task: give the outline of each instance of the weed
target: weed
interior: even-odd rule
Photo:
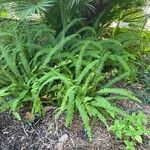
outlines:
[[[112,131],[113,131],[117,138],[122,139],[123,139],[124,143],[125,143],[126,147],[127,150],[135,150],[135,147],[137,143],[141,144],[143,143],[142,138],[143,135],[148,135],[150,134],[150,130],[146,129],[147,122],[147,118],[145,114],[141,112],[137,113],[132,113],[130,116],[129,114],[125,115],[122,119],[118,120],[115,120],[114,124],[110,126],[109,130]]]

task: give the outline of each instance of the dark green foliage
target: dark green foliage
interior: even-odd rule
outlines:
[[[100,14],[100,12],[98,13],[97,14],[94,21],[95,21],[94,26],[97,30],[99,27],[99,30],[100,34],[102,29],[106,30],[104,29],[107,29],[102,27],[108,27],[112,22],[117,21],[131,22],[133,23],[142,19],[143,17],[143,13],[142,6],[146,4],[146,0],[125,0],[127,1],[119,0],[111,0],[113,1],[109,1],[109,2],[106,6]],[[100,24],[100,28],[99,26]]]
[[[141,87],[135,87],[137,86],[131,87],[132,90],[133,88],[133,90],[139,98],[143,103],[144,104],[150,104],[150,74],[148,71],[146,72],[143,73],[143,72],[139,74],[139,83]],[[137,88],[141,88],[138,90],[137,92]]]
[[[142,29],[145,25],[145,23],[141,23],[143,24],[138,24],[137,23],[138,27],[117,27],[112,30],[113,29],[109,28],[110,35],[107,35],[111,37],[113,36],[114,41],[109,39],[104,41],[106,44],[107,42],[108,41],[110,42],[107,44],[106,45],[109,50],[113,52],[113,53],[121,56],[121,59],[116,58],[120,61],[123,57],[126,62],[126,66],[124,63],[124,67],[128,70],[127,65],[130,66],[130,71],[131,73],[130,80],[137,80],[138,74],[138,70],[140,70],[144,72],[146,71],[149,72],[149,68],[150,64],[149,60],[150,58],[150,51],[149,42],[150,40],[149,31],[146,31]],[[138,29],[140,28],[141,30]],[[122,64],[123,66],[123,61]],[[115,29],[115,33],[114,31]]]
[[[140,18],[139,13],[141,17],[142,11],[141,7],[144,5],[146,0],[125,0],[127,1],[119,0],[111,0],[107,1],[99,0],[64,0],[66,1],[60,0],[42,0],[30,1],[22,0],[24,1],[12,0],[6,0],[8,1],[1,0],[1,6],[2,10],[5,10],[9,12],[13,12],[21,19],[29,19],[34,18],[33,16],[38,14],[42,20],[43,21],[51,26],[52,29],[56,30],[57,34],[59,32],[75,19],[79,18],[83,18],[79,28],[76,29],[78,29],[81,27],[90,25],[102,32],[103,27],[105,27],[109,25],[114,21],[118,20],[129,21],[133,22],[138,19]],[[6,2],[8,2],[7,5],[6,4],[5,6]]]

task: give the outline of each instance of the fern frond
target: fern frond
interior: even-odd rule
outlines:
[[[0,89],[0,98],[6,96],[10,94],[9,91],[9,87],[5,88]]]
[[[103,110],[107,112],[111,115],[111,117],[115,118],[116,115],[123,113],[122,110],[117,107],[113,106],[108,100],[108,99],[105,98],[100,96],[96,96],[98,97],[95,97],[95,101],[91,102],[91,106],[92,105],[96,107],[100,107],[105,109]]]
[[[65,123],[66,121],[66,126],[68,126],[72,124],[74,114],[75,108],[74,109],[75,103],[75,95],[76,93],[75,92],[77,87],[76,86],[72,86],[74,87],[70,88],[70,92],[69,90],[67,91],[65,96],[64,99],[67,97],[68,97],[68,101],[66,114]],[[66,104],[61,104],[64,105]]]
[[[76,91],[77,86],[71,86],[67,91],[65,94],[64,99],[62,101],[61,108],[60,106],[60,111],[63,112],[66,106],[67,101],[71,98],[71,100],[72,100],[74,92],[75,89]]]
[[[60,74],[58,75],[60,76],[58,76],[54,74],[53,75],[53,76],[49,78],[45,81],[41,82],[38,89],[38,95],[40,92],[46,84],[50,83],[56,80],[59,80],[63,82],[68,89],[70,85],[71,85],[73,84],[69,81],[71,80],[69,79],[64,76]]]
[[[7,65],[12,72],[13,72],[16,77],[21,76],[19,70],[18,70],[15,58],[11,56],[11,54],[9,52],[9,48],[7,47],[8,48],[4,48],[2,51],[2,55],[5,60]]]
[[[83,55],[88,58],[88,57],[92,57],[96,59],[100,59],[100,57],[98,53],[96,52],[98,51],[94,52],[94,50],[90,50],[92,51],[88,51]]]
[[[71,22],[65,26],[65,27],[59,34],[57,38],[58,41],[60,41],[64,39],[65,38],[65,34],[66,34],[68,30],[69,32],[69,29],[80,22],[81,22],[82,19],[80,18],[81,19],[78,18],[73,20],[71,21],[73,22]],[[79,34],[77,31],[75,34],[79,35]]]
[[[92,131],[90,125],[90,119],[87,112],[85,105],[84,105],[82,100],[78,97],[77,97],[75,102],[76,104],[76,106],[78,110],[84,125],[85,129],[87,132],[88,138],[89,136],[90,141],[92,141]]]
[[[38,95],[33,95],[33,103],[32,110],[32,114],[36,114],[37,113],[41,115],[43,114],[43,106],[41,101]]]
[[[51,58],[55,52],[61,49],[64,45],[65,44],[69,41],[74,39],[74,38],[78,36],[79,35],[74,34],[66,37],[61,41],[53,48],[52,48],[50,52],[46,57],[43,63],[40,68],[41,69],[45,68],[48,63],[50,62]]]
[[[95,100],[96,101],[92,101],[90,104],[92,105],[106,109],[110,109],[112,107],[110,103],[111,102],[107,102],[109,101],[105,98],[101,96],[98,96],[94,98]]]
[[[129,72],[131,75],[131,69],[128,63],[127,64],[127,60],[126,62],[123,57],[118,55],[113,55],[116,60],[121,64],[125,71]]]
[[[7,102],[5,100],[5,104],[4,102],[0,107],[0,112],[2,112],[6,110],[7,109],[9,109],[13,111],[14,112],[16,112],[18,108],[18,106],[21,102],[22,100],[26,95],[27,91],[25,90],[21,92],[20,92],[17,98],[13,98]]]
[[[80,84],[85,75],[89,72],[89,70],[93,68],[99,61],[100,60],[97,60],[93,61],[86,66],[79,75],[76,80],[77,80],[77,84]]]
[[[104,88],[100,90],[96,93],[101,94],[116,94],[121,96],[125,96],[125,97],[129,98],[138,102],[140,102],[140,100],[136,97],[134,96],[132,92],[125,89],[117,88]]]
[[[49,53],[54,53],[50,50],[52,49],[51,45],[48,45],[48,47],[47,45],[45,49],[45,47],[39,50],[35,55],[31,61],[30,64],[36,65],[39,59],[42,59],[40,57],[44,55],[47,55]]]
[[[98,66],[96,70],[96,71],[95,75],[96,73],[94,80],[92,84],[93,90],[94,92],[96,88],[98,83],[103,79],[102,75],[100,74],[102,74],[102,70],[104,66],[105,63],[109,57],[110,53],[108,52],[106,52],[100,59],[99,64],[98,62]]]
[[[125,96],[110,96],[112,97],[107,97],[108,100],[129,100],[129,98]]]
[[[91,33],[95,38],[97,34],[96,33],[95,29],[93,27],[87,26],[88,27],[84,27],[80,29],[75,33],[80,34],[83,32],[85,32],[85,31],[89,33],[90,32],[91,32]],[[89,31],[89,32],[88,32],[88,31]]]
[[[21,63],[23,67],[24,70],[29,77],[31,72],[30,69],[28,59],[26,57],[23,47],[23,41],[22,40],[19,36],[19,34],[18,36],[16,30],[13,31],[14,35],[14,39],[15,47],[17,54],[19,54]]]
[[[89,74],[85,81],[85,83],[82,88],[82,92],[84,96],[85,95],[88,93],[88,88],[90,85],[91,80],[93,80],[95,73],[93,73],[93,72]]]
[[[129,76],[130,73],[126,72],[122,74],[121,74],[108,82],[107,84],[103,86],[104,88],[109,87],[110,87],[114,84],[122,80],[123,79],[124,79]]]
[[[89,116],[94,116],[99,118],[99,120],[101,120],[106,126],[107,124],[107,123],[106,119],[103,114],[100,113],[96,107],[86,104],[86,106],[87,112],[91,115]]]
[[[79,54],[78,60],[75,62],[75,68],[76,72],[75,70],[76,76],[77,77],[81,71],[82,65],[82,61],[84,54],[84,53],[87,48],[89,44],[89,42],[88,42],[86,43],[84,44],[86,45],[83,45]]]
[[[118,41],[113,39],[107,39],[100,41],[100,42],[104,48],[115,53],[117,52],[118,54],[121,53],[122,53],[123,49],[123,48],[122,44]]]

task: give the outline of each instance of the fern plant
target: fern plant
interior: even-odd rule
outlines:
[[[150,56],[149,45],[149,31],[133,30],[131,28],[132,34],[126,29],[120,29],[115,37],[115,39],[121,43],[124,48],[124,50],[122,52],[123,58],[124,56],[126,60],[128,60],[129,65],[132,66],[133,70],[135,70],[136,75],[137,74],[137,70],[139,69],[143,71],[144,71],[148,70],[149,62],[148,60]]]
[[[39,112],[37,113],[42,113],[42,104],[39,97],[36,92],[38,87],[39,79],[41,77],[48,74],[51,69],[55,67],[57,61],[54,59],[54,55],[59,55],[62,47],[77,36],[75,34],[64,38],[63,39],[59,38],[60,41],[58,42],[54,35],[52,30],[50,30],[44,26],[43,30],[38,31],[37,25],[31,26],[23,26],[22,25],[16,28],[12,26],[9,31],[4,29],[3,30],[0,35],[2,37],[1,39],[0,52],[1,56],[0,58],[1,62],[0,75],[0,87],[2,88],[0,93],[0,112],[10,108],[17,118],[20,119],[18,112],[19,108],[21,107],[23,103],[30,102],[33,106],[33,113]],[[11,97],[11,100],[8,101],[4,98]],[[59,57],[58,61],[61,58]]]
[[[125,74],[121,75],[110,81],[106,84],[102,86],[100,82],[104,79],[104,75],[102,72],[105,62],[109,57],[109,53],[105,53],[104,55],[94,55],[94,53],[93,52],[93,57],[98,57],[91,61],[89,56],[90,52],[87,48],[92,44],[89,41],[81,47],[81,52],[77,53],[77,49],[75,49],[76,55],[72,58],[72,63],[67,68],[67,72],[70,74],[64,73],[56,73],[56,76],[59,77],[63,78],[62,82],[66,82],[69,84],[65,84],[65,88],[63,87],[62,93],[58,95],[57,99],[62,99],[62,102],[60,107],[58,110],[57,117],[59,117],[61,113],[66,112],[66,126],[67,126],[71,125],[75,111],[78,110],[89,138],[92,139],[92,133],[90,125],[90,118],[91,116],[98,117],[106,126],[107,124],[107,119],[110,117],[114,118],[119,114],[123,113],[123,111],[113,104],[113,100],[127,99],[131,99],[137,101],[139,101],[131,92],[124,89],[114,88],[111,87],[113,84],[125,77]],[[46,82],[52,81],[54,77],[52,77]],[[99,52],[101,50],[100,46],[99,48]],[[90,59],[86,60],[86,58],[87,57]],[[113,94],[113,96],[111,95],[109,94]]]
[[[71,27],[71,25],[67,26],[59,35],[55,36],[55,33],[42,23],[39,31],[39,25],[25,23],[27,24],[17,24],[18,26],[14,28],[14,26],[10,27],[10,30],[4,28],[0,34],[1,38],[0,53],[1,53],[0,62],[2,67],[0,69],[0,87],[2,88],[0,91],[0,111],[10,109],[17,118],[20,119],[19,111],[24,103],[31,103],[32,114],[43,114],[43,107],[44,103],[41,97],[47,93],[50,98],[50,105],[54,99],[56,104],[60,106],[58,110],[57,116],[60,116],[61,113],[66,112],[66,124],[68,127],[72,123],[74,112],[78,110],[81,117],[88,136],[91,140],[92,136],[92,133],[90,125],[90,116],[98,117],[103,123],[107,125],[107,118],[114,118],[119,114],[124,112],[114,105],[113,100],[122,99],[132,99],[138,101],[138,100],[131,92],[121,89],[112,88],[111,86],[115,83],[129,76],[130,74],[130,67],[127,65],[125,60],[111,50],[106,46],[113,42],[121,47],[119,44],[112,40],[108,41],[99,41],[94,31],[89,27],[81,29],[74,34],[67,36],[67,32]],[[111,67],[117,67],[121,69],[120,75],[104,85],[101,83],[104,79],[106,70],[105,68],[110,60],[116,63]],[[12,99],[7,100],[10,96]],[[87,34],[84,34],[85,30]]]

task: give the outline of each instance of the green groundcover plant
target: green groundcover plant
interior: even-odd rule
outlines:
[[[127,150],[135,150],[135,147],[138,142],[139,144],[143,143],[142,136],[150,134],[150,130],[146,129],[146,126],[148,122],[147,120],[147,116],[144,113],[140,112],[138,113],[132,113],[130,116],[129,114],[124,116],[123,119],[117,120],[115,120],[114,124],[110,126],[109,130],[112,131],[113,131],[117,138],[122,139],[123,139],[125,145]]]

